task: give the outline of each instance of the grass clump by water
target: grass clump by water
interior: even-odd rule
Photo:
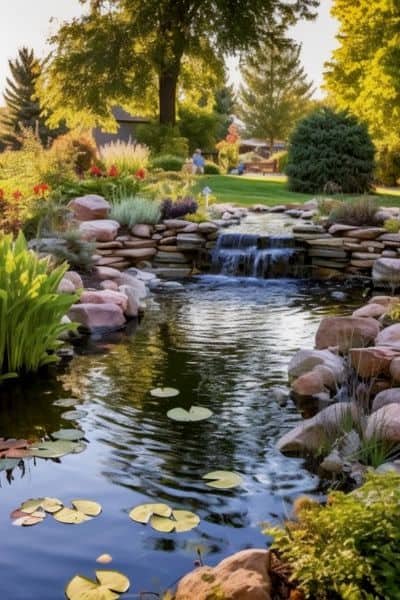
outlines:
[[[331,493],[325,506],[307,499],[299,499],[295,505],[295,520],[287,522],[284,527],[268,528],[265,533],[274,537],[272,548],[291,571],[291,580],[303,593],[305,597],[315,600],[337,600],[400,599],[400,570],[398,566],[400,558],[400,475],[393,471],[383,474],[369,473],[363,486],[349,494],[338,492]]]
[[[41,366],[58,360],[55,352],[60,344],[58,339],[60,334],[72,328],[70,324],[60,324],[61,320],[71,306],[77,299],[77,295],[67,294],[58,294],[57,289],[68,267],[66,263],[56,268],[49,269],[49,260],[45,258],[40,259],[35,253],[29,250],[24,236],[21,232],[15,242],[11,235],[1,235],[0,243],[0,380],[24,373],[37,371]]]
[[[334,206],[329,216],[329,222],[334,223],[338,223],[355,226],[368,226],[376,224],[376,215],[379,209],[379,206],[375,198],[368,196],[364,196],[352,201],[343,201]]]
[[[145,224],[154,225],[160,220],[161,212],[159,203],[157,201],[135,196],[126,198],[114,204],[111,210],[110,218],[116,220],[122,226],[132,227],[137,224]]]

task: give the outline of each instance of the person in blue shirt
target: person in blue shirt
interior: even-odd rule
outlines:
[[[192,157],[193,173],[194,174],[204,174],[204,170],[205,162],[204,158],[200,149],[196,149]]]

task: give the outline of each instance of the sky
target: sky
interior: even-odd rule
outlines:
[[[50,34],[58,29],[56,25],[82,13],[82,7],[77,0],[0,0],[0,105],[4,104],[2,96],[5,86],[5,80],[8,74],[8,59],[15,57],[19,48],[24,45],[34,48],[36,55],[43,58],[49,49],[45,42]],[[322,82],[323,64],[330,56],[332,49],[336,46],[335,35],[337,24],[329,15],[332,0],[322,0],[318,19],[313,22],[301,22],[293,29],[292,34],[297,41],[302,43],[302,59],[306,71],[314,82],[317,89],[315,97],[322,97],[319,87]],[[230,64],[231,80],[237,80],[238,70],[233,60]]]

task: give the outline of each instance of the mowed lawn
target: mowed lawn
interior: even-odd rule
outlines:
[[[271,206],[290,203],[299,204],[311,199],[316,195],[291,192],[287,188],[286,178],[282,176],[267,178],[269,177],[218,175],[205,175],[199,177],[195,188],[196,194],[207,186],[212,190],[212,194],[217,197],[217,202],[227,202],[241,205],[262,204]],[[377,201],[381,206],[400,206],[400,190],[386,190],[383,188],[378,188],[376,195]],[[355,196],[338,196],[338,198],[351,200]]]

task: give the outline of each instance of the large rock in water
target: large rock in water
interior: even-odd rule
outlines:
[[[344,432],[344,422],[357,419],[357,411],[353,404],[341,402],[331,405],[321,411],[313,417],[305,420],[296,427],[284,435],[277,443],[277,447],[282,453],[306,455],[317,451],[328,444],[333,442],[336,438]]]
[[[68,316],[72,321],[77,322],[84,328],[92,332],[98,329],[105,330],[111,330],[118,329],[124,326],[125,322],[125,318],[123,312],[119,306],[110,303],[108,304],[76,304],[71,307],[68,313]]]
[[[334,375],[338,383],[343,380],[344,372],[344,362],[341,357],[328,350],[312,350],[302,349],[295,354],[289,362],[288,373],[290,378],[297,378],[313,370],[318,365],[322,365],[330,369]]]
[[[83,304],[115,304],[121,308],[125,313],[128,305],[128,300],[125,294],[118,291],[114,291],[109,289],[109,290],[94,291],[90,291],[86,290],[81,294],[80,301]]]
[[[396,287],[400,285],[400,258],[380,258],[375,261],[373,266],[372,273],[373,283],[378,284],[391,285]]]
[[[239,552],[225,559],[214,568],[206,566],[201,567],[193,571],[181,579],[176,590],[175,600],[216,600],[220,598],[226,600],[272,600],[272,587],[269,572],[270,556],[267,550],[250,549]]]
[[[93,194],[89,194],[71,200],[68,206],[74,213],[75,218],[81,221],[89,221],[99,219],[107,219],[111,207],[109,203],[101,196]]]
[[[118,233],[119,227],[120,227],[118,222],[110,219],[102,219],[98,220],[85,221],[80,224],[79,230],[84,240],[105,242],[114,240]]]
[[[322,320],[318,329],[316,336],[316,349],[325,349],[331,347],[338,347],[340,352],[345,353],[352,347],[364,347],[371,343],[377,336],[380,330],[380,326],[376,319],[360,317],[327,317]]]
[[[352,348],[350,351],[351,366],[352,365],[359,377],[367,379],[373,378],[381,375],[387,377],[389,376],[391,363],[394,358],[399,355],[399,352],[387,347],[370,347],[366,348]]]

